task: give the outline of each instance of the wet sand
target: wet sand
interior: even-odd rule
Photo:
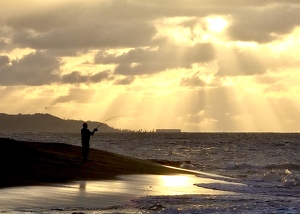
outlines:
[[[17,141],[5,138],[0,138],[1,153],[0,158],[0,165],[1,169],[0,180],[0,188],[5,187],[42,184],[67,182],[72,181],[85,180],[114,179],[118,175],[141,174],[154,174],[158,175],[177,174],[183,173],[178,169],[168,168],[162,165],[146,161],[120,155],[108,152],[91,149],[88,162],[84,162],[82,158],[81,147],[58,143],[47,143],[27,142]]]
[[[86,181],[77,181],[68,183],[37,186],[28,186],[4,188],[0,189],[0,212],[23,211],[38,213],[44,211],[63,213],[62,211],[80,211],[84,210],[84,213],[90,213],[86,211],[125,209],[144,209],[133,202],[146,196],[181,195],[199,194],[206,195],[217,195],[226,193],[221,191],[201,188],[193,185],[199,183],[211,183],[212,179],[194,176],[190,174],[160,175],[139,174],[137,175],[121,175],[112,180]]]

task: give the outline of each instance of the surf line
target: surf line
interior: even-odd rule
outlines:
[[[127,115],[116,115],[118,116],[114,116],[110,118],[109,118],[106,120],[102,122],[100,122],[100,123],[96,128],[96,129],[100,127],[102,125],[106,123],[104,122],[106,122],[113,119],[119,117],[123,117]]]

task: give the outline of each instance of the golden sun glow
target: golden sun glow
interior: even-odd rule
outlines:
[[[207,42],[211,41],[220,42],[219,39],[223,37],[222,32],[228,27],[230,23],[227,19],[221,16],[210,16],[199,19],[195,17],[181,17],[171,18],[156,20],[154,24],[156,26],[158,34],[154,38],[168,38],[172,41],[178,44],[185,46],[192,46],[200,42]]]
[[[221,32],[229,25],[228,21],[221,17],[207,17],[206,20],[208,24],[208,28],[210,31],[218,33]]]

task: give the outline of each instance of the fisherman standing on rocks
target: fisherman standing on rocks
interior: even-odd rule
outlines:
[[[88,157],[90,145],[89,140],[90,142],[90,136],[94,135],[94,132],[99,130],[96,127],[92,132],[88,129],[88,125],[85,121],[83,124],[83,128],[81,130],[81,136],[82,148],[82,152],[84,161],[87,161],[88,159]]]

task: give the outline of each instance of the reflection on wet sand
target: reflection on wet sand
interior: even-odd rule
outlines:
[[[193,194],[223,194],[219,191],[197,187],[193,184],[202,183],[210,183],[214,181],[211,179],[197,177],[194,175],[181,174],[183,175],[130,175],[118,176],[118,179],[114,180],[88,181],[80,181],[69,184],[64,184],[48,186],[38,186],[20,187],[0,189],[0,211],[27,209],[62,209],[70,207],[102,208],[130,203],[131,200],[141,197],[151,195],[170,195]]]

